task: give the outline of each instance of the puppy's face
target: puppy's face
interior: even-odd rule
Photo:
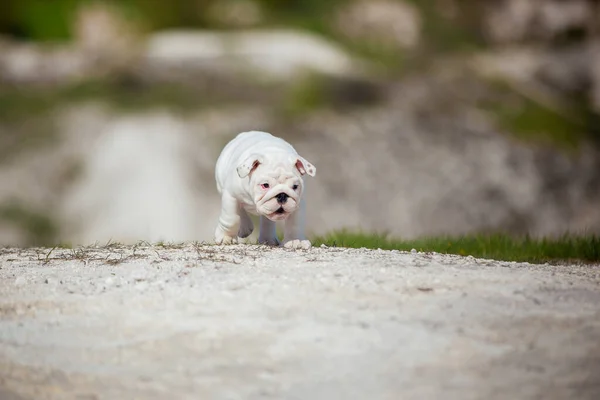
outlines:
[[[251,183],[255,202],[258,213],[265,216],[269,219],[275,221],[285,219],[299,207],[300,200],[303,188],[303,181],[299,173],[297,174],[281,165],[271,169],[265,166],[259,166],[251,178]]]
[[[272,160],[267,160],[262,156],[252,156],[238,167],[238,174],[243,175],[248,170],[249,181],[257,213],[273,221],[284,220],[300,206],[300,200],[303,192],[304,184],[302,177],[304,174],[315,175],[316,168],[300,156],[289,156]]]

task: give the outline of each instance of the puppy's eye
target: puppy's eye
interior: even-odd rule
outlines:
[[[297,190],[299,186],[298,184],[294,184],[292,188],[294,189],[292,190]]]
[[[267,183],[263,183],[262,185],[261,183],[261,187],[264,189],[267,189],[271,186]]]

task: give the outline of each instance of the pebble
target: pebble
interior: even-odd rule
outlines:
[[[45,284],[57,285],[59,282],[59,280],[57,278],[53,277],[48,277],[50,278],[46,278],[44,281]]]
[[[130,277],[135,281],[143,281],[148,279],[148,273],[144,267],[140,267],[135,269],[131,272]]]

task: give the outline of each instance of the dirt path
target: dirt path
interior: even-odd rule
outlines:
[[[557,266],[505,263],[464,257],[380,251],[317,248],[308,252],[247,246],[220,247],[187,245],[181,248],[116,246],[102,249],[59,250],[39,249],[0,249],[0,399],[445,399],[600,399],[600,266]]]

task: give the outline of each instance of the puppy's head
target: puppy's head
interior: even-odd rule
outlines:
[[[284,220],[299,207],[304,185],[303,178],[304,174],[314,177],[317,169],[303,157],[286,153],[276,153],[267,155],[255,154],[251,155],[237,167],[237,172],[240,178],[249,180],[251,190],[258,214],[264,216],[273,221]]]

